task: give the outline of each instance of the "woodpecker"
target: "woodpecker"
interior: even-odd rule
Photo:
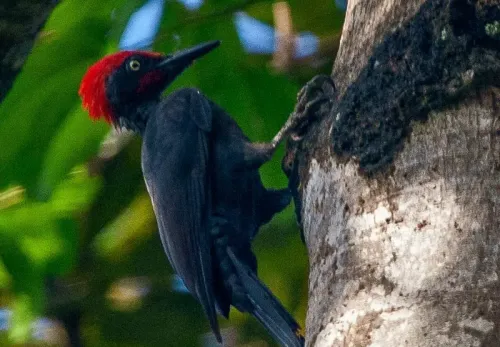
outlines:
[[[281,211],[291,202],[289,189],[268,190],[262,184],[258,169],[271,158],[276,148],[300,120],[296,117],[291,117],[270,143],[252,143],[244,134],[237,124],[223,109],[193,88],[180,89],[165,97],[161,93],[196,59],[219,47],[220,41],[212,41],[169,55],[143,51],[124,51],[106,56],[89,68],[82,80],[79,92],[84,107],[92,119],[103,119],[115,127],[128,129],[142,135],[141,165],[146,185],[152,202],[163,247],[174,270],[181,277],[190,293],[200,302],[208,318],[212,330],[218,341],[222,341],[216,313],[229,318],[230,306],[253,315],[282,346],[303,347],[304,341],[300,327],[279,301],[257,276],[257,260],[250,246],[260,226],[270,221],[274,214]]]

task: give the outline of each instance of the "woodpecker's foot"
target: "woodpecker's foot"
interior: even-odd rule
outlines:
[[[300,158],[298,154],[303,150],[303,144],[302,140],[312,123],[329,114],[336,97],[336,91],[333,80],[329,76],[319,75],[314,78],[305,85],[298,94],[297,99],[297,104],[288,122],[294,123],[290,130],[286,148],[286,153],[282,161],[282,169],[289,179],[289,186],[294,202],[297,221],[300,228],[302,241],[305,241],[302,225],[302,203],[300,191],[300,180],[299,167]]]
[[[291,116],[293,125],[290,131],[290,137],[292,141],[299,141],[304,135],[306,130],[310,124],[329,111],[333,102],[336,92],[334,83],[330,76],[324,75],[318,75],[306,84],[299,92],[297,98],[297,104],[294,111]]]
[[[333,82],[329,76],[323,75],[319,75],[314,78],[305,85],[298,94],[297,99],[297,104],[294,111],[290,116],[284,125],[272,140],[271,145],[276,147],[285,137],[290,136],[292,140],[297,141],[301,139],[307,128],[311,123],[330,110],[335,94],[335,87]]]

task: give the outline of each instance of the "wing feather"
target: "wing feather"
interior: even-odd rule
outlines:
[[[147,187],[151,197],[157,219],[160,235],[164,248],[173,267],[182,279],[189,290],[201,303],[209,319],[211,327],[220,342],[221,338],[216,315],[213,288],[213,280],[209,223],[211,211],[210,131],[212,114],[208,101],[204,96],[192,89],[182,89],[166,99],[160,113],[149,121],[144,135],[143,154],[143,171]]]

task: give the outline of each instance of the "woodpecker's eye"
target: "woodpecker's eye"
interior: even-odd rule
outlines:
[[[133,71],[137,71],[139,70],[141,65],[139,61],[134,59],[129,62],[129,68]]]

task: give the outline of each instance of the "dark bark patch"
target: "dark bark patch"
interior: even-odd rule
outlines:
[[[402,149],[404,140],[412,131],[412,122],[427,120],[430,111],[442,109],[460,100],[464,95],[472,90],[500,84],[500,2],[475,0],[433,0],[426,2],[409,22],[388,36],[375,50],[367,65],[353,84],[349,86],[341,100],[332,109],[330,116],[333,122],[331,134],[334,152],[342,158],[354,158],[359,161],[360,170],[368,175],[389,168],[397,153]]]

